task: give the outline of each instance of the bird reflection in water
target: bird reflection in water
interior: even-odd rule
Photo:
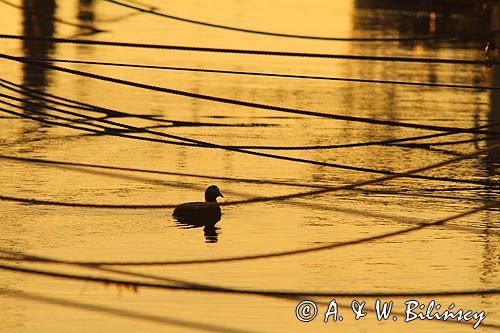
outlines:
[[[216,243],[218,240],[218,236],[220,228],[216,227],[215,224],[220,221],[222,213],[219,205],[217,202],[217,197],[223,197],[218,187],[214,185],[210,185],[205,192],[205,202],[191,202],[182,204],[176,207],[173,212],[173,216],[178,225],[186,229],[193,228],[199,228],[203,227],[205,239],[207,243]]]

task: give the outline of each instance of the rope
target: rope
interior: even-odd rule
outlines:
[[[285,195],[269,197],[259,197],[243,200],[227,202],[216,204],[222,206],[272,201],[278,201],[327,193],[337,191],[351,189],[363,186],[370,185],[395,179],[403,177],[416,176],[413,174],[430,170],[480,155],[490,151],[500,149],[500,143],[475,152],[434,164],[408,171],[404,173],[394,174],[352,184],[329,188],[316,189],[311,191],[294,193]],[[0,196],[0,200],[42,205],[50,205],[76,207],[99,208],[112,208],[135,209],[154,209],[175,208],[176,204],[162,205],[117,205],[95,204],[73,203],[62,202],[5,196]]]
[[[247,150],[225,147],[203,141],[191,139],[169,134],[163,134],[166,136],[175,139],[203,145],[207,147],[222,149],[230,151],[243,153],[252,155],[289,161],[342,169],[361,172],[388,175],[398,175],[398,173],[391,171],[345,165],[317,161],[265,153]],[[453,182],[486,185],[490,186],[496,184],[490,181],[461,179],[446,177],[439,177],[419,175],[405,175],[404,177],[437,181]],[[47,120],[8,110],[0,107],[0,112],[4,112],[10,114],[48,124],[72,128],[90,132],[96,132],[100,134],[105,134],[100,131],[85,128],[73,125],[60,123]],[[109,132],[108,135],[115,136],[124,137],[156,142],[166,143],[170,143],[165,140],[132,136],[124,134]],[[23,108],[24,110],[46,116],[54,116],[49,114],[28,108]],[[15,105],[0,100],[0,103],[16,107]],[[115,205],[111,205],[104,208],[119,208]],[[88,207],[87,203],[83,206],[81,207]],[[156,206],[159,208],[166,208],[162,206]],[[137,208],[144,208],[142,205]],[[39,204],[48,204],[42,202]],[[128,206],[125,208],[132,208]],[[32,201],[34,204],[36,201]]]
[[[420,140],[456,134],[454,133],[440,133],[434,134],[383,140],[343,144],[327,145],[290,146],[275,146],[253,145],[230,145],[224,147],[243,149],[247,149],[286,150],[306,150],[329,149],[349,148],[376,145],[391,145],[400,147],[419,148],[424,147],[429,149],[432,144],[401,144],[397,145],[394,143]],[[0,86],[9,90],[14,91],[29,97],[44,101],[82,110],[90,111],[105,112],[110,115],[118,117],[135,117],[157,121],[154,119],[140,115],[136,115],[108,109],[100,110],[98,106],[91,110],[86,107],[72,106],[65,103],[56,102],[46,98],[23,92],[22,90],[12,88],[0,82]],[[221,124],[203,123],[194,123],[187,122],[187,125],[200,126],[204,125],[209,126],[225,126]],[[164,133],[149,130],[142,128],[134,128],[135,131],[146,131],[153,134],[164,135]],[[470,129],[479,129],[497,126],[500,122],[475,127]],[[114,125],[128,128],[132,127],[119,123],[113,123]],[[29,102],[28,103],[36,104],[45,108],[49,108],[44,104],[40,104]],[[103,121],[106,119],[93,117],[95,121]],[[172,120],[166,120],[174,124],[183,122]],[[4,95],[6,98],[15,99],[12,96]],[[200,146],[184,143],[185,146]],[[473,139],[474,141],[481,141],[486,139]],[[56,109],[62,112],[67,112],[60,109]],[[460,141],[457,143],[463,143],[467,141]],[[496,136],[489,136],[490,139]],[[23,100],[24,104],[27,101]],[[238,127],[240,125],[233,125]],[[0,81],[6,81],[1,79]]]
[[[30,274],[54,277],[75,280],[124,286],[135,288],[142,287],[157,289],[207,292],[252,295],[297,297],[301,296],[320,297],[400,297],[419,296],[423,297],[440,296],[455,296],[488,295],[495,295],[500,294],[500,289],[496,288],[476,290],[449,291],[427,292],[377,292],[373,293],[353,292],[303,292],[281,291],[253,290],[227,289],[208,288],[193,286],[188,287],[146,282],[91,276],[84,276],[73,274],[69,274],[51,271],[32,269],[25,267],[0,264],[0,269]]]
[[[20,98],[0,93],[0,98],[3,98],[34,106],[68,114],[77,115],[76,113],[59,109],[51,106],[39,103],[34,102]],[[111,131],[114,128],[107,127],[102,125],[98,123],[90,123],[85,121],[86,117],[80,117],[84,119],[77,119],[65,117],[49,114],[45,112],[38,111],[38,114],[45,115],[59,119],[78,123],[82,123],[85,125]],[[13,107],[27,111],[22,106],[7,102],[3,100],[0,100],[0,103]],[[75,126],[77,128],[86,129],[85,127],[81,127]],[[100,118],[88,117],[97,120]],[[104,132],[98,131],[94,131],[98,133],[102,133]]]
[[[17,112],[7,110],[0,107],[0,111],[21,117],[33,120],[40,122],[58,126],[65,127],[101,135],[106,135],[130,138],[145,141],[164,143],[185,146],[197,146],[199,145],[175,141],[171,141],[146,137],[141,137],[120,133],[118,129],[104,126],[99,124],[85,123],[85,125],[93,126],[103,129],[103,131],[93,129],[69,124],[50,121]],[[107,120],[83,115],[77,115],[80,117],[90,120],[95,120],[99,122],[109,123],[135,131],[142,131],[148,133],[153,132],[154,134],[158,133],[158,135],[170,137],[163,133],[121,124]],[[24,107],[0,100],[0,104],[4,104],[13,107],[41,115],[72,122],[77,121],[74,119],[68,118],[39,111],[32,108]],[[0,97],[21,101],[26,104],[29,104],[53,110],[59,112],[76,115],[78,114],[69,111],[65,111],[57,108],[24,100],[0,93]]]
[[[444,141],[440,142],[426,143],[419,143],[397,144],[393,144],[392,146],[402,147],[409,148],[420,148],[431,149],[435,146],[453,145],[457,145],[461,144],[468,143],[480,142],[488,140],[495,140],[500,138],[500,135],[492,135],[485,137],[481,138],[477,138],[462,140]],[[500,125],[500,121],[499,123],[492,123],[490,127],[494,127]]]
[[[248,255],[206,259],[178,260],[153,261],[117,262],[108,261],[94,262],[75,261],[75,263],[90,265],[100,265],[139,266],[164,265],[180,265],[201,264],[231,262],[264,259],[288,256],[316,252],[360,244],[388,238],[400,235],[406,234],[432,226],[436,226],[444,224],[450,221],[476,213],[483,210],[500,206],[500,201],[494,201],[477,208],[446,218],[429,223],[420,224],[416,226],[396,231],[343,242],[313,247],[301,248],[300,249],[274,252],[252,255]]]
[[[98,112],[101,111],[95,107],[93,108],[85,103],[78,103],[74,100],[66,99],[44,92],[29,88],[25,86],[0,78],[0,86],[12,91],[17,92],[26,96],[37,99],[45,101],[67,107],[72,108],[76,108],[82,110]],[[116,117],[129,115],[127,114],[118,113],[116,110]],[[68,103],[61,102],[60,100],[63,100]],[[49,97],[41,97],[37,95],[45,96]],[[55,101],[54,99],[59,99],[59,101]],[[20,89],[13,88],[15,87]]]
[[[160,324],[170,325],[198,330],[207,331],[227,333],[252,333],[257,332],[253,329],[250,331],[210,324],[206,324],[178,319],[166,316],[162,314],[161,316],[143,313],[101,305],[83,303],[64,299],[38,295],[24,291],[22,293],[17,291],[0,287],[0,296],[5,297],[16,298],[26,300],[56,305],[78,309],[115,315],[121,317],[135,319]],[[481,326],[487,327],[488,324],[483,324],[482,322]]]
[[[122,117],[133,117],[154,120],[150,117],[142,115],[137,115],[109,109],[53,95],[45,92],[41,92],[0,78],[0,86],[5,88],[25,95],[37,99],[81,110],[100,112],[104,113],[109,116]],[[402,145],[403,144],[396,145],[394,143],[420,140],[452,135],[455,133],[439,133],[435,134],[426,135],[384,140],[344,144],[328,145],[302,146],[290,146],[286,147],[274,146],[230,146],[228,147],[243,149],[259,149],[282,150],[297,150],[320,149],[328,149],[349,148],[376,145],[392,145],[401,147],[416,148],[429,148],[437,143],[414,145],[410,144]],[[71,103],[78,104],[73,106],[68,104],[54,101],[47,98],[37,96],[33,94],[38,94]],[[500,122],[481,126],[473,127],[474,130],[479,129],[497,126]],[[479,138],[468,141],[454,141],[458,144],[468,142],[474,142],[484,140]],[[166,120],[167,122],[178,123],[182,123],[175,120]],[[17,87],[23,90],[15,89],[6,85],[7,84]],[[162,121],[164,120],[155,118],[154,121]],[[30,91],[31,93],[22,92],[22,90]],[[496,136],[489,136],[490,139]]]
[[[166,66],[150,65],[112,62],[93,61],[77,60],[48,58],[34,57],[24,57],[24,59],[36,61],[81,64],[119,67],[164,70],[195,72],[210,73],[251,76],[274,77],[282,78],[305,79],[315,80],[338,81],[364,83],[389,84],[415,86],[462,89],[485,90],[500,90],[500,86],[484,86],[466,85],[441,83],[423,82],[393,81],[389,80],[376,80],[368,79],[348,78],[321,76],[315,76],[291,74],[238,71],[210,69]]]
[[[156,115],[135,114],[113,110],[61,97],[26,87],[0,78],[0,86],[28,97],[43,101],[74,109],[102,113],[106,115],[104,118],[111,117],[121,118],[126,117],[144,119],[157,122],[167,123],[171,126],[215,126],[238,127],[246,127],[275,126],[272,124],[244,124],[246,123],[236,124],[208,123],[183,121],[161,118]],[[100,120],[104,117],[96,118],[96,119]],[[15,87],[20,89],[13,88]]]
[[[433,63],[448,64],[477,65],[483,66],[487,63],[483,60],[471,60],[449,59],[394,57],[384,56],[370,56],[352,55],[292,52],[256,50],[234,49],[171,45],[137,43],[127,42],[100,41],[79,39],[57,38],[51,37],[31,36],[0,34],[0,38],[6,39],[25,40],[34,40],[55,43],[63,43],[85,45],[92,45],[157,49],[198,52],[226,53],[256,55],[274,56],[297,57],[335,59],[367,61],[383,61],[413,63]],[[498,65],[500,62],[492,62],[491,65]]]
[[[428,135],[415,137],[364,142],[346,144],[324,145],[292,146],[274,146],[252,145],[229,145],[219,146],[225,149],[245,149],[268,150],[311,150],[330,149],[349,148],[374,145],[390,145],[414,148],[430,148],[433,144],[419,144],[397,145],[393,143],[425,138],[436,137],[436,135]],[[142,132],[165,137],[171,138],[171,135],[145,128],[140,128],[96,117],[92,117],[46,105],[25,100],[0,93],[0,97],[6,98],[48,109],[86,119],[109,124],[120,127],[125,128],[134,132]],[[118,133],[117,136],[121,136],[134,139],[158,142],[184,146],[192,146],[196,147],[209,148],[208,146],[204,145],[173,141],[163,140],[159,140],[122,134]],[[500,124],[499,122],[471,128],[469,130],[479,130],[485,128],[494,127]],[[108,132],[115,133],[116,129],[94,124],[88,124],[104,129]],[[48,115],[52,117],[64,120],[73,121],[75,120],[54,115]],[[482,141],[487,139],[485,138],[463,141],[457,143]],[[1,83],[0,86],[13,91],[20,92]],[[22,108],[16,105],[0,101],[0,102],[13,107]],[[30,109],[31,112],[46,115],[48,114]],[[87,130],[86,128],[74,126],[73,129]],[[98,134],[105,134],[99,131],[91,131]],[[498,136],[489,136],[488,139],[495,138]]]
[[[23,253],[0,249],[0,253],[6,254],[12,257],[3,257],[1,260],[57,264],[85,267],[91,269],[120,274],[128,276],[139,277],[167,282],[169,287],[174,283],[183,287],[193,287],[186,290],[194,291],[209,291],[235,293],[254,294],[262,296],[281,297],[286,297],[286,299],[294,299],[306,296],[323,297],[327,297],[343,295],[342,292],[335,291],[321,292],[297,291],[267,290],[263,291],[257,290],[245,290],[205,284],[176,279],[168,277],[142,273],[107,267],[99,265],[80,264],[75,262],[25,254]],[[428,296],[465,295],[475,294],[479,292],[486,294],[495,294],[500,293],[500,289],[494,287],[493,289],[473,290],[451,291],[420,291],[416,294],[412,293],[388,292],[387,296],[403,297],[410,296]],[[386,296],[386,293],[380,294],[369,292],[364,292],[359,294],[348,294],[349,297],[355,297],[359,296],[370,297],[375,297]]]
[[[36,121],[41,123],[70,128],[83,131],[101,135],[105,135],[121,137],[130,138],[145,141],[152,142],[169,144],[188,145],[181,142],[177,142],[153,138],[145,137],[139,137],[122,133],[114,132],[112,128],[109,128],[98,125],[93,126],[98,126],[106,129],[105,131],[101,131],[89,128],[68,124],[50,121],[45,119],[39,118],[13,111],[8,110],[0,107],[0,112],[4,112],[10,114],[15,115],[19,117]],[[5,104],[14,107],[21,108],[27,111],[45,116],[67,119],[62,117],[41,112],[28,108],[23,108],[7,102],[0,100],[0,104]]]
[[[18,162],[42,164],[54,167],[79,167],[123,171],[163,175],[207,179],[234,182],[249,183],[253,184],[282,186],[293,187],[325,189],[334,188],[333,186],[318,184],[303,183],[271,180],[264,180],[248,178],[244,178],[226,177],[178,172],[162,171],[156,170],[121,167],[105,165],[50,160],[35,158],[22,157],[6,155],[0,155],[0,159],[10,160]],[[438,195],[405,192],[401,191],[383,190],[374,190],[353,188],[347,190],[352,190],[375,194],[385,194],[390,195],[392,194],[404,196],[415,196],[441,199],[466,200],[483,200],[474,198],[469,198],[462,196],[458,197],[454,196]],[[468,187],[464,189],[468,191],[483,189],[483,187]],[[427,189],[427,191],[438,190],[436,189]],[[69,168],[73,170],[81,171],[82,170]],[[462,190],[462,189],[451,189],[454,190]]]
[[[498,132],[473,130],[469,129],[440,126],[426,125],[374,119],[370,118],[331,114],[289,108],[250,102],[214,96],[195,93],[134,82],[86,72],[79,71],[25,59],[21,57],[15,57],[0,53],[0,58],[2,58],[27,64],[50,69],[76,75],[114,83],[124,85],[176,95],[205,100],[228,104],[261,109],[289,113],[340,120],[381,125],[404,127],[458,133],[471,133],[494,134],[499,134]]]
[[[362,210],[335,206],[310,202],[300,202],[293,200],[288,200],[281,203],[294,206],[298,206],[317,210],[334,211],[346,213],[352,215],[374,218],[378,220],[390,220],[404,224],[414,224],[420,221],[404,217],[388,214],[371,212]],[[181,183],[160,181],[156,179],[118,174],[107,171],[99,171],[84,169],[70,165],[63,164],[44,164],[47,166],[68,170],[115,178],[123,179],[164,186],[176,186],[174,187],[201,189],[197,186],[185,186]],[[398,191],[384,190],[370,190],[354,188],[349,190],[367,194],[384,195],[395,195],[406,197],[441,199],[457,201],[483,202],[486,200],[479,198],[463,197],[444,195],[439,195],[412,193]],[[446,225],[447,229],[478,233],[482,234],[484,232],[476,228],[457,225]],[[253,197],[245,193],[233,192],[229,192],[235,195],[246,197]],[[33,163],[32,161],[18,160],[14,158],[12,161],[28,163]],[[318,185],[317,188],[329,188],[326,186],[322,186]],[[491,231],[492,234],[500,234],[500,232]]]
[[[355,41],[366,42],[400,42],[423,41],[453,41],[494,34],[498,33],[500,31],[496,30],[481,32],[442,35],[426,36],[396,37],[362,38],[352,38],[328,37],[304,35],[288,34],[241,28],[189,19],[163,13],[150,9],[146,9],[120,1],[112,0],[105,0],[105,1],[124,7],[144,13],[155,15],[160,17],[203,26],[240,32],[255,34],[278,37],[328,41],[337,41],[342,42],[347,41],[351,42]]]
[[[453,216],[442,219],[429,223],[425,223],[415,226],[386,233],[343,242],[312,247],[303,248],[292,250],[273,252],[260,254],[218,258],[204,259],[182,260],[127,262],[117,262],[103,261],[97,262],[73,261],[73,263],[87,265],[102,265],[111,266],[115,265],[128,266],[172,265],[184,265],[229,262],[264,259],[296,255],[310,253],[355,245],[374,241],[389,238],[400,235],[406,234],[433,226],[442,225],[450,221],[474,214],[480,211],[499,206],[500,201],[492,201],[480,207],[469,210]],[[346,297],[361,296],[354,294],[345,294]],[[6,265],[0,265],[0,268],[4,268]]]
[[[11,256],[15,256],[17,258],[3,258],[6,260],[38,261],[38,262],[42,261],[56,264],[60,263],[70,265],[82,266],[96,270],[115,273],[123,275],[151,279],[159,281],[166,282],[170,284],[174,283],[182,286],[189,287],[193,286],[214,289],[223,289],[231,291],[235,288],[229,288],[192,282],[183,280],[173,279],[169,277],[147,274],[130,271],[121,269],[111,268],[104,266],[81,265],[70,262],[44,257],[29,255],[12,251],[0,250],[0,252],[5,253]],[[264,295],[270,297],[275,297],[291,301],[298,299],[298,297],[290,296],[286,296]],[[447,322],[445,321],[440,323],[463,324],[466,324],[462,322]],[[341,307],[349,309],[351,308],[347,306],[338,305]],[[320,304],[327,305],[328,303],[319,302]],[[485,326],[486,327],[495,327],[495,325]],[[394,313],[398,315],[404,315],[400,313]],[[496,327],[500,328],[500,326]]]
[[[35,158],[20,157],[16,156],[0,155],[0,159],[3,159],[21,162],[38,163],[52,165],[57,165],[72,166],[93,168],[123,171],[127,171],[143,173],[164,175],[199,178],[226,181],[239,182],[257,184],[263,184],[287,186],[297,187],[318,188],[327,188],[327,186],[312,184],[270,180],[263,180],[246,178],[224,177],[187,173],[177,172],[161,171],[148,169],[144,169],[121,167],[104,165],[100,165],[84,163],[80,163],[61,161],[57,161]]]
[[[334,205],[321,204],[309,201],[307,202],[293,200],[281,201],[282,204],[317,210],[342,212],[347,214],[380,220],[397,222],[399,224],[408,224],[413,225],[418,222],[423,222],[423,220],[417,220],[406,217],[399,216],[391,214],[380,213],[357,209],[342,207]],[[125,175],[120,175],[107,172],[75,168],[70,166],[52,165],[52,167],[56,167],[61,169],[86,173],[103,176],[152,184],[159,186],[167,186],[194,189],[204,191],[205,187],[176,182],[167,182],[149,178]],[[485,199],[477,198],[437,195],[421,195],[413,193],[403,194],[402,195],[395,191],[374,191],[355,189],[351,190],[368,194],[376,194],[380,195],[395,194],[402,196],[445,199],[449,200],[457,201],[485,202]],[[447,229],[457,230],[482,234],[482,231],[474,227],[469,227],[457,225],[447,225]],[[248,198],[254,196],[244,193],[225,190],[230,194]],[[489,233],[500,236],[500,232],[492,231]]]

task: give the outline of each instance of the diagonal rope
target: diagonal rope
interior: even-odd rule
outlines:
[[[79,167],[102,170],[112,170],[153,174],[185,177],[203,179],[219,180],[223,181],[247,183],[264,185],[273,185],[291,187],[326,189],[334,188],[334,186],[329,185],[273,180],[263,180],[251,178],[242,178],[215,176],[203,174],[196,174],[181,172],[175,172],[146,169],[131,168],[106,165],[83,163],[72,162],[51,160],[35,158],[6,155],[0,155],[0,159],[26,163],[40,164],[48,166],[82,172],[87,172],[86,170]],[[401,191],[387,190],[373,190],[367,189],[353,188],[348,190],[373,194],[392,195],[441,199],[479,201],[483,202],[483,199],[465,197],[463,196],[458,197],[456,196],[427,194]],[[125,176],[121,175],[120,177],[131,179],[130,176]],[[474,190],[478,188],[467,188],[467,190]],[[113,173],[112,176],[117,178],[117,174]],[[101,173],[103,176],[108,174]],[[158,182],[155,178],[154,182]]]
[[[25,291],[21,292],[6,288],[0,287],[0,297],[14,298],[38,302],[46,304],[56,305],[100,313],[104,313],[121,317],[139,320],[149,322],[187,328],[204,331],[227,333],[252,333],[256,332],[253,328],[252,331],[210,324],[205,324],[193,321],[183,320],[163,315],[158,315],[142,313],[130,310],[115,308],[110,306],[84,303],[66,299],[52,297],[34,294]]]
[[[357,216],[375,218],[378,220],[386,220],[393,221],[399,224],[408,224],[412,225],[424,221],[397,215],[369,211],[335,205],[329,205],[312,202],[297,201],[293,199],[279,202],[284,204],[308,208],[318,210],[330,211],[335,211]],[[178,182],[167,182],[145,177],[141,177],[112,173],[108,171],[99,171],[103,169],[95,169],[82,168],[63,164],[44,164],[47,166],[73,171],[87,173],[114,178],[123,179],[164,186],[171,186],[185,188],[206,189],[203,187],[183,184]],[[483,203],[486,199],[477,198],[427,194],[409,193],[399,191],[379,190],[370,190],[354,188],[350,191],[363,192],[361,193],[380,195],[393,195],[414,197],[421,198],[444,199],[456,201],[461,201],[478,202]],[[446,228],[456,230],[482,234],[483,231],[473,227],[446,224]],[[227,192],[234,195],[246,197],[254,197],[252,195],[245,193],[230,191],[225,190],[225,194]],[[22,159],[21,160],[13,159],[13,161],[22,162],[29,162]],[[491,231],[492,234],[500,234],[500,231]],[[328,188],[330,187],[318,185],[317,188]],[[0,158],[4,157],[0,154]]]
[[[310,150],[329,149],[350,148],[373,145],[387,145],[400,146],[393,143],[400,142],[405,142],[417,138],[419,139],[432,137],[436,137],[436,135],[423,136],[397,139],[382,140],[366,142],[361,142],[346,144],[324,145],[292,146],[274,146],[252,145],[229,145],[219,146],[225,149],[244,149],[267,150]],[[60,109],[60,108],[49,106],[45,104],[28,101],[24,99],[0,93],[1,97],[37,106],[43,108],[74,116],[80,117],[85,119],[120,127],[136,132],[142,132],[159,136],[164,137],[172,138],[172,135],[146,128],[141,128],[124,124],[99,117],[94,117],[75,112]],[[192,143],[173,141],[153,140],[149,138],[126,135],[121,135],[120,133],[116,135],[134,139],[152,141],[185,146],[189,146],[211,148],[205,144],[200,143]],[[497,122],[466,129],[478,131],[484,129],[498,126],[500,122]],[[411,148],[432,146],[433,144],[426,143],[424,144],[409,144],[401,146]],[[476,139],[459,141],[457,144],[487,140],[484,138]],[[43,113],[43,115],[48,115],[56,118],[71,121],[75,120],[49,114]],[[89,124],[110,131],[118,131],[101,125]],[[0,86],[10,90],[17,90],[6,86],[0,82]],[[0,102],[13,107],[20,108],[20,106],[8,103]],[[40,114],[41,112],[30,108],[30,112]],[[497,138],[497,136],[491,135],[487,139]],[[102,132],[92,131],[97,134],[102,134]],[[79,129],[77,126],[72,128]]]
[[[399,173],[391,171],[337,164],[279,155],[227,147],[204,141],[197,140],[164,133],[164,135],[174,139],[197,144],[212,148],[217,148],[252,155],[288,161],[323,166],[361,172],[388,175],[394,175]],[[127,137],[131,137],[136,139],[140,139],[143,137],[132,136],[124,134],[111,132],[106,133],[69,124],[59,123],[17,112],[8,110],[0,107],[0,112],[3,112],[43,123],[60,126],[114,136]],[[451,182],[487,185],[495,184],[490,181],[462,179],[446,177],[441,177],[409,174],[404,176],[409,178]],[[24,110],[34,113],[46,116],[52,116],[46,113],[29,108],[23,107]],[[166,143],[171,143],[160,139],[145,137],[143,139],[147,141]],[[9,105],[13,107],[20,107],[1,100],[0,103]],[[116,208],[116,205],[110,205],[104,208]],[[85,207],[91,207],[87,205]]]
[[[135,266],[158,265],[181,265],[231,262],[262,259],[296,255],[309,253],[356,245],[410,233],[429,227],[442,225],[450,221],[474,214],[487,209],[500,206],[500,201],[490,201],[482,206],[445,218],[429,223],[422,223],[415,226],[386,233],[348,241],[312,247],[302,248],[294,250],[283,251],[260,254],[219,258],[204,259],[182,260],[128,262],[120,262],[102,261],[98,262],[82,261],[74,261],[71,263],[89,265],[120,265]]]
[[[114,273],[127,276],[139,277],[169,283],[167,284],[172,284],[172,283],[186,287],[191,287],[191,286],[207,288],[219,290],[224,289],[231,293],[233,288],[227,288],[218,286],[196,283],[188,281],[170,278],[170,277],[161,276],[136,272],[128,270],[119,269],[105,266],[101,266],[78,264],[66,261],[61,261],[56,259],[44,257],[29,255],[22,253],[4,250],[0,250],[0,252],[14,257],[16,258],[2,258],[6,260],[40,262],[47,262],[57,264],[61,264],[81,266],[97,270]],[[301,298],[294,296],[266,295],[259,295],[263,296],[273,297],[293,301]],[[483,324],[484,327],[496,328],[500,328],[500,325],[490,324]],[[467,324],[463,322],[452,322],[440,321],[440,323],[457,324]],[[340,307],[350,309],[350,307],[339,304]],[[405,314],[394,312],[394,314],[403,316]],[[324,305],[328,305],[328,303],[318,302]]]
[[[249,127],[253,126],[257,127],[264,126],[276,126],[278,125],[263,123],[265,124],[255,123],[248,124],[242,123],[232,124],[196,122],[159,118],[159,115],[149,114],[134,114],[101,107],[54,95],[26,87],[0,78],[0,86],[8,90],[13,91],[30,98],[73,109],[82,110],[88,112],[104,113],[106,115],[95,119],[102,120],[113,117],[120,118],[138,118],[156,122],[167,123],[166,127],[171,126],[213,126],[236,127]],[[158,125],[155,127],[159,127],[163,125]]]
[[[429,223],[425,223],[415,226],[395,231],[348,241],[312,247],[301,248],[293,250],[279,251],[259,254],[203,259],[181,260],[142,261],[74,261],[74,263],[93,265],[127,266],[180,265],[205,264],[235,262],[265,259],[291,256],[295,255],[311,253],[362,244],[406,234],[433,226],[438,226],[457,219],[474,214],[487,209],[500,206],[500,201],[490,201],[482,206],[442,219]]]
[[[170,94],[228,104],[274,111],[318,117],[347,121],[381,125],[413,128],[440,131],[460,133],[471,133],[498,134],[498,132],[492,131],[482,131],[443,126],[438,126],[408,123],[394,121],[382,120],[364,117],[349,116],[337,114],[331,114],[319,112],[289,108],[244,101],[221,97],[190,92],[135,82],[71,69],[52,65],[36,61],[28,60],[21,57],[16,57],[0,53],[0,57],[5,59],[67,73],[122,85],[125,85],[148,90],[156,91]]]
[[[221,53],[241,54],[271,56],[298,57],[315,58],[367,61],[403,62],[408,63],[429,63],[452,64],[485,66],[486,62],[483,60],[443,59],[429,58],[418,58],[379,56],[345,55],[341,54],[331,54],[296,52],[269,51],[259,50],[234,49],[188,46],[165,45],[159,44],[150,44],[126,42],[101,41],[77,39],[32,36],[0,34],[0,39],[30,40],[41,41],[56,43],[63,43],[85,45],[91,45],[142,48],[183,51]],[[491,66],[500,64],[499,62],[490,62]]]
[[[350,143],[344,144],[322,145],[294,146],[273,146],[251,145],[225,146],[227,147],[243,149],[258,149],[281,150],[304,150],[331,149],[350,148],[377,145],[387,146],[391,145],[393,146],[413,148],[430,148],[435,143],[409,144],[395,144],[397,143],[427,139],[453,135],[459,133],[437,133],[433,134],[382,140]],[[110,116],[121,117],[132,117],[148,119],[152,121],[162,121],[164,120],[145,116],[132,114],[100,107],[57,96],[43,92],[37,91],[11,82],[0,78],[0,85],[6,89],[22,94],[28,97],[52,103],[59,104],[66,107],[87,111],[92,111],[104,113]],[[137,131],[147,131],[150,133],[164,136],[163,132],[152,131],[147,129],[138,128],[115,122],[111,123],[112,124]],[[478,130],[498,126],[500,122],[488,124],[474,127],[470,130]],[[453,141],[446,144],[458,144],[470,142],[483,141],[483,137],[469,140]],[[75,103],[80,105],[72,105],[62,102],[52,100],[52,98],[64,100],[66,102]],[[200,125],[215,126],[215,124],[209,123],[194,123]],[[174,124],[183,122],[173,120],[167,120],[165,121]],[[93,117],[97,121],[106,121],[101,117]],[[44,97],[38,96],[38,94],[51,97],[50,99]],[[46,104],[40,104],[42,107],[47,108]],[[491,138],[496,138],[495,134],[488,137]],[[182,145],[191,146],[191,144],[185,143]],[[8,85],[20,88],[19,90]],[[10,95],[8,98],[14,98]]]
[[[286,78],[316,80],[353,82],[362,83],[391,84],[394,85],[403,85],[425,87],[448,88],[472,90],[500,90],[500,86],[485,86],[471,85],[440,83],[426,82],[417,82],[382,80],[337,77],[325,76],[317,76],[293,74],[275,73],[240,71],[212,69],[200,68],[177,67],[171,66],[150,65],[126,63],[95,61],[78,60],[70,59],[44,58],[40,57],[23,57],[23,59],[46,62],[57,63],[85,64],[90,65],[148,69],[177,71],[196,72],[236,75]]]
[[[316,195],[341,190],[349,189],[387,181],[403,177],[416,176],[413,174],[430,170],[480,155],[500,148],[500,143],[471,153],[462,155],[462,156],[419,168],[408,171],[404,173],[395,173],[382,177],[347,185],[331,188],[327,188],[278,196],[270,197],[261,197],[244,200],[221,203],[220,205],[232,205],[246,203],[250,203],[270,201],[285,200],[295,198]],[[72,203],[22,198],[7,196],[0,196],[0,200],[42,205],[53,205],[73,207],[104,208],[148,209],[174,208],[177,205],[115,205],[93,204]]]
[[[477,289],[454,291],[440,291],[434,292],[430,291],[418,292],[372,292],[368,293],[364,292],[305,292],[283,291],[256,290],[213,288],[207,288],[195,285],[188,287],[141,281],[118,279],[93,276],[86,276],[36,269],[20,266],[15,266],[0,264],[0,269],[29,274],[53,277],[107,284],[113,284],[135,288],[140,287],[178,291],[191,291],[238,294],[273,296],[291,296],[295,297],[300,296],[323,297],[400,297],[419,296],[423,297],[440,296],[460,296],[483,295],[496,295],[500,294],[500,289],[496,288],[484,289]]]

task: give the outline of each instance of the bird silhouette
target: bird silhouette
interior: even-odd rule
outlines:
[[[205,202],[190,202],[181,204],[174,209],[173,216],[177,221],[183,224],[195,227],[208,226],[212,226],[220,220],[222,215],[220,207],[217,201],[217,197],[223,197],[218,187],[214,185],[210,185],[205,192]]]

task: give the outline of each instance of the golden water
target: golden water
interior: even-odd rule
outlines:
[[[340,242],[397,230],[409,226],[378,214],[429,222],[477,207],[481,203],[465,200],[498,198],[498,188],[412,179],[402,179],[370,187],[426,193],[430,190],[452,190],[441,193],[456,196],[454,200],[351,192],[336,192],[289,202],[274,202],[224,207],[216,243],[207,242],[201,229],[183,229],[173,222],[170,210],[123,210],[52,207],[0,202],[0,248],[65,259],[82,260],[139,261],[213,258],[280,251]],[[132,268],[141,272],[221,286],[250,289],[363,292],[407,292],[499,288],[499,211],[492,209],[449,223],[472,228],[468,231],[436,227],[382,240],[333,250],[272,259],[201,265]],[[61,64],[69,68],[186,91],[314,111],[443,126],[472,127],[499,120],[499,102],[494,93],[484,91],[183,72]],[[1,59],[1,77],[57,95],[134,114],[152,114],[169,119],[230,125],[251,123],[259,126],[192,127],[179,125],[156,130],[224,145],[259,145],[280,146],[334,144],[380,140],[434,133],[427,131],[323,119],[215,103],[118,85],[51,71],[42,71]],[[195,322],[260,332],[334,331],[351,332],[470,332],[472,324],[453,324],[434,321],[378,322],[372,312],[356,322],[350,310],[340,309],[345,321],[325,324],[320,315],[311,323],[300,323],[295,317],[296,300],[210,293],[159,291],[142,288],[135,293],[97,284],[0,271],[0,288]],[[258,157],[220,150],[177,146],[102,135],[98,136],[21,119],[0,118],[0,154],[209,175],[320,184],[333,186],[371,179],[378,175]],[[2,39],[2,51],[9,54],[203,68],[408,81],[500,85],[500,70],[473,66],[354,61],[203,53],[59,44],[52,47]],[[481,59],[481,42],[436,44],[352,43],[299,40],[247,34],[197,26],[144,14],[125,16],[132,12],[101,0],[87,8],[95,12],[95,24],[109,32],[80,38],[148,43],[305,52],[468,59]],[[216,23],[287,33],[330,36],[397,36],[399,26],[407,26],[409,35],[416,15],[413,11],[362,9],[356,1],[192,1],[149,1],[171,14]],[[124,204],[168,204],[202,200],[204,189],[215,181],[143,174],[141,179],[127,178],[135,173],[111,172],[121,177],[1,160],[0,177],[1,195],[69,202]],[[8,297],[0,297],[0,332],[194,332],[194,329]],[[405,171],[475,151],[496,141],[492,140],[427,149],[373,146],[344,149],[270,152],[312,160],[384,170]],[[499,153],[492,153],[426,173],[435,176],[498,181]],[[278,195],[304,190],[299,188],[216,181],[227,201]],[[446,307],[452,302],[462,309],[487,312],[484,323],[500,325],[499,296],[436,297]],[[30,33],[20,10],[0,4],[0,32],[8,34]],[[55,16],[78,23],[78,9],[87,1],[59,1]],[[85,30],[41,19],[48,30],[55,29],[55,37],[72,37]],[[136,126],[159,125],[154,121],[125,118],[113,120]],[[97,275],[95,271],[59,266],[52,270]],[[464,134],[434,139],[438,141],[470,139],[475,135]],[[395,310],[404,311],[404,298],[383,298],[395,301]],[[374,298],[358,298],[368,302],[367,308],[373,308]],[[350,214],[335,208],[354,209],[360,213]],[[467,22],[460,14],[448,19]],[[348,306],[353,298],[337,299]],[[160,185],[157,180],[168,181],[175,186]],[[322,208],[297,203],[315,203]],[[50,269],[42,264],[30,267]]]

